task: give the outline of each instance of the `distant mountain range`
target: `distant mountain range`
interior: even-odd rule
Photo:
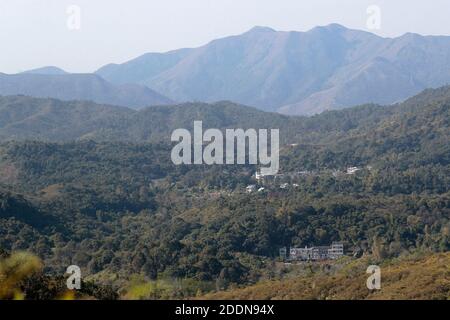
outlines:
[[[265,27],[256,27],[243,34],[215,40],[199,48],[183,49],[162,53],[148,53],[122,64],[108,64],[92,74],[70,74],[56,67],[45,67],[14,75],[0,74],[0,95],[22,94],[37,97],[48,97],[66,100],[91,100],[97,103],[125,106],[137,109],[148,106],[169,104],[173,102],[213,102],[226,100],[255,107],[262,110],[297,115],[312,115],[326,110],[339,109],[367,103],[388,104],[399,102],[427,88],[434,88],[450,83],[450,36],[423,36],[409,33],[397,38],[383,38],[371,33],[348,29],[336,23],[304,32],[290,32],[278,31]]]
[[[337,109],[365,103],[389,104],[400,101],[430,87],[436,87],[450,83],[450,37],[440,36],[422,36],[415,34],[406,34],[397,38],[383,38],[367,32],[352,30],[336,24],[323,27],[317,27],[307,32],[282,32],[264,27],[256,27],[243,34],[213,41],[199,48],[178,50],[165,53],[149,53],[123,64],[110,64],[99,69],[96,73],[115,84],[132,83],[144,84],[176,101],[211,101],[228,100],[256,107],[266,111],[275,111],[291,114],[316,114],[328,109]]]
[[[9,75],[0,73],[0,95],[16,95],[20,94],[25,95],[44,98],[49,97],[64,100],[81,100],[92,101],[98,103],[125,106],[137,109],[148,106],[170,104],[174,102],[145,86],[136,84],[115,85],[94,74],[69,74],[62,70],[54,67],[46,67],[18,74]]]

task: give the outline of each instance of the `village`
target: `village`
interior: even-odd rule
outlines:
[[[256,170],[254,177],[256,184],[251,184],[246,186],[246,193],[263,192],[269,188],[273,189],[275,185],[278,188],[282,190],[286,190],[290,188],[295,188],[299,187],[299,184],[294,182],[300,179],[319,175],[325,173],[331,174],[334,178],[338,178],[344,176],[350,176],[355,175],[359,172],[365,170],[372,171],[372,166],[360,167],[355,166],[351,166],[342,171],[338,170],[327,170],[322,172],[316,171],[311,171],[305,170],[294,172],[279,173],[275,175],[263,175],[260,170]]]

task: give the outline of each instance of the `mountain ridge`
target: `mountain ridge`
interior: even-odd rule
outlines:
[[[255,108],[224,101],[213,103],[183,103],[175,105],[148,107],[138,111],[124,107],[98,104],[85,101],[62,101],[55,99],[34,98],[25,96],[14,96],[0,97],[0,140],[28,140],[41,139],[47,141],[66,141],[86,139],[141,142],[170,141],[170,135],[173,130],[179,128],[192,129],[193,121],[200,120],[204,122],[204,127],[224,129],[229,128],[279,128],[281,144],[298,143],[315,144],[338,138],[340,134],[353,132],[355,135],[359,130],[375,132],[383,121],[391,118],[399,123],[403,122],[402,117],[408,113],[416,116],[411,121],[416,122],[427,114],[432,118],[439,114],[445,114],[445,107],[450,101],[450,85],[437,89],[428,89],[402,103],[389,106],[382,106],[371,104],[339,110],[328,111],[311,117],[301,116],[290,116],[269,112],[264,112]],[[441,111],[432,111],[433,105],[438,105]],[[385,126],[391,127],[388,121]]]
[[[64,100],[85,100],[100,103],[126,106],[134,108],[141,108],[147,106],[173,103],[173,101],[161,95],[150,88],[137,84],[133,84],[115,85],[94,74],[67,74],[53,73],[49,74],[43,73],[39,71],[35,71],[18,74],[6,74],[0,73],[0,95],[14,95],[21,94],[36,97],[45,98],[49,97]]]
[[[450,36],[424,36],[410,33],[394,38],[384,38],[368,32],[346,28],[338,24],[316,27],[306,32],[292,31],[276,31],[267,27],[255,27],[245,33],[214,40],[200,47],[170,51],[166,53],[149,53],[122,64],[106,65],[95,72],[115,83],[132,82],[143,84],[177,101],[199,101],[212,102],[222,100],[230,100],[241,104],[254,106],[265,111],[274,111],[290,114],[316,114],[328,109],[335,109],[367,103],[389,104],[401,101],[429,87],[437,87],[450,83],[450,69],[440,67],[450,64]],[[137,75],[133,75],[133,69],[146,70]]]
[[[44,67],[38,68],[25,71],[26,72],[22,72],[22,74],[45,74],[50,75],[63,74],[67,74],[69,73],[64,70],[55,66],[46,66]]]

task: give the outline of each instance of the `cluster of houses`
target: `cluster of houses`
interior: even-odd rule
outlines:
[[[274,175],[263,175],[258,169],[255,173],[255,177],[256,181],[261,182],[268,182],[273,181],[282,180],[286,178],[290,178],[290,179],[307,176],[312,175],[315,173],[311,171],[310,171],[288,172],[290,173],[281,173]]]
[[[342,243],[335,242],[328,246],[319,246],[299,248],[290,248],[288,256],[287,253],[287,248],[280,248],[280,257],[285,261],[310,261],[331,260],[335,260],[344,255],[344,247]]]
[[[282,173],[274,175],[266,176],[261,173],[260,170],[256,170],[254,178],[259,185],[279,185],[279,189],[287,189],[290,187],[298,187],[299,185],[295,183],[290,183],[285,181],[289,181],[291,182],[298,178],[317,175],[320,172],[308,171],[300,171],[296,172]],[[334,170],[331,174],[335,177],[342,175],[353,175],[362,170],[362,168],[352,166],[354,167],[349,167],[344,171]],[[252,193],[257,191],[260,192],[266,191],[264,187],[259,187],[255,184],[256,185],[248,185],[246,188],[247,193]],[[369,165],[366,169],[370,170],[372,169]]]
[[[259,187],[256,185],[248,185],[246,188],[246,192],[248,193],[252,193],[257,191],[258,192],[262,192],[266,190],[265,187]],[[281,184],[280,184],[279,188],[284,190],[289,188],[291,185],[288,183],[283,183]],[[299,187],[299,185],[297,184],[292,184],[293,187]]]
[[[272,181],[287,179],[293,179],[302,177],[313,176],[321,173],[320,172],[314,171],[310,171],[306,170],[295,172],[280,173],[275,175],[263,175],[258,169],[255,173],[255,177],[256,181],[261,182],[265,182]],[[355,166],[350,166],[352,167],[347,167],[344,171],[334,170],[332,175],[342,174],[353,175],[362,170],[364,168]],[[365,167],[370,171],[372,170],[372,166]]]

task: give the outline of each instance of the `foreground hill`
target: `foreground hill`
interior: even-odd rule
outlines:
[[[18,95],[18,94],[45,98],[49,97],[64,100],[86,100],[106,104],[110,104],[126,106],[133,108],[139,108],[154,105],[170,104],[171,100],[144,86],[136,84],[119,85],[114,85],[98,76],[93,74],[67,74],[57,69],[47,68],[34,70],[25,73],[9,75],[0,73],[0,95]]]
[[[344,300],[367,299],[374,300],[378,299],[385,300],[412,300],[433,299],[446,300],[450,299],[450,276],[448,268],[450,264],[450,252],[447,253],[414,257],[406,257],[385,262],[380,266],[382,274],[381,290],[367,290],[366,281],[369,275],[364,272],[370,263],[367,258],[360,261],[347,263],[337,272],[328,274],[319,271],[304,276],[291,278],[284,280],[263,282],[246,288],[227,291],[200,297],[202,299],[239,300],[313,300],[322,299]]]
[[[367,32],[352,30],[336,24],[318,27],[306,32],[283,32],[264,27],[256,27],[243,34],[215,40],[199,48],[177,50],[166,53],[149,53],[122,64],[110,64],[99,69],[96,73],[115,84],[132,83],[143,84],[177,101],[211,101],[228,100],[260,108],[266,111],[276,111],[289,114],[316,114],[325,110],[342,108],[367,103],[390,104],[403,100],[426,88],[447,85],[450,81],[450,58],[450,37],[424,36],[409,33],[397,38],[383,38]]]
[[[333,241],[343,241],[349,257],[354,251],[370,254],[380,261],[423,249],[435,252],[447,252],[450,248],[450,199],[447,166],[434,165],[424,169],[417,161],[415,167],[405,169],[400,165],[387,170],[364,171],[359,174],[334,177],[326,170],[318,171],[312,175],[296,180],[297,187],[281,190],[277,184],[265,185],[267,192],[247,194],[244,186],[255,182],[252,178],[255,168],[244,166],[174,166],[169,159],[171,147],[158,144],[137,144],[87,141],[70,143],[10,142],[0,145],[0,184],[15,193],[0,192],[4,210],[0,210],[0,247],[9,251],[27,250],[38,254],[52,272],[63,273],[68,264],[76,264],[83,268],[86,274],[98,281],[122,286],[140,275],[146,281],[169,278],[190,279],[206,292],[284,276],[283,270],[277,271],[274,267],[279,248],[286,246],[326,245]],[[173,280],[168,298],[194,296],[197,290],[181,293]],[[164,297],[162,292],[147,297]]]

